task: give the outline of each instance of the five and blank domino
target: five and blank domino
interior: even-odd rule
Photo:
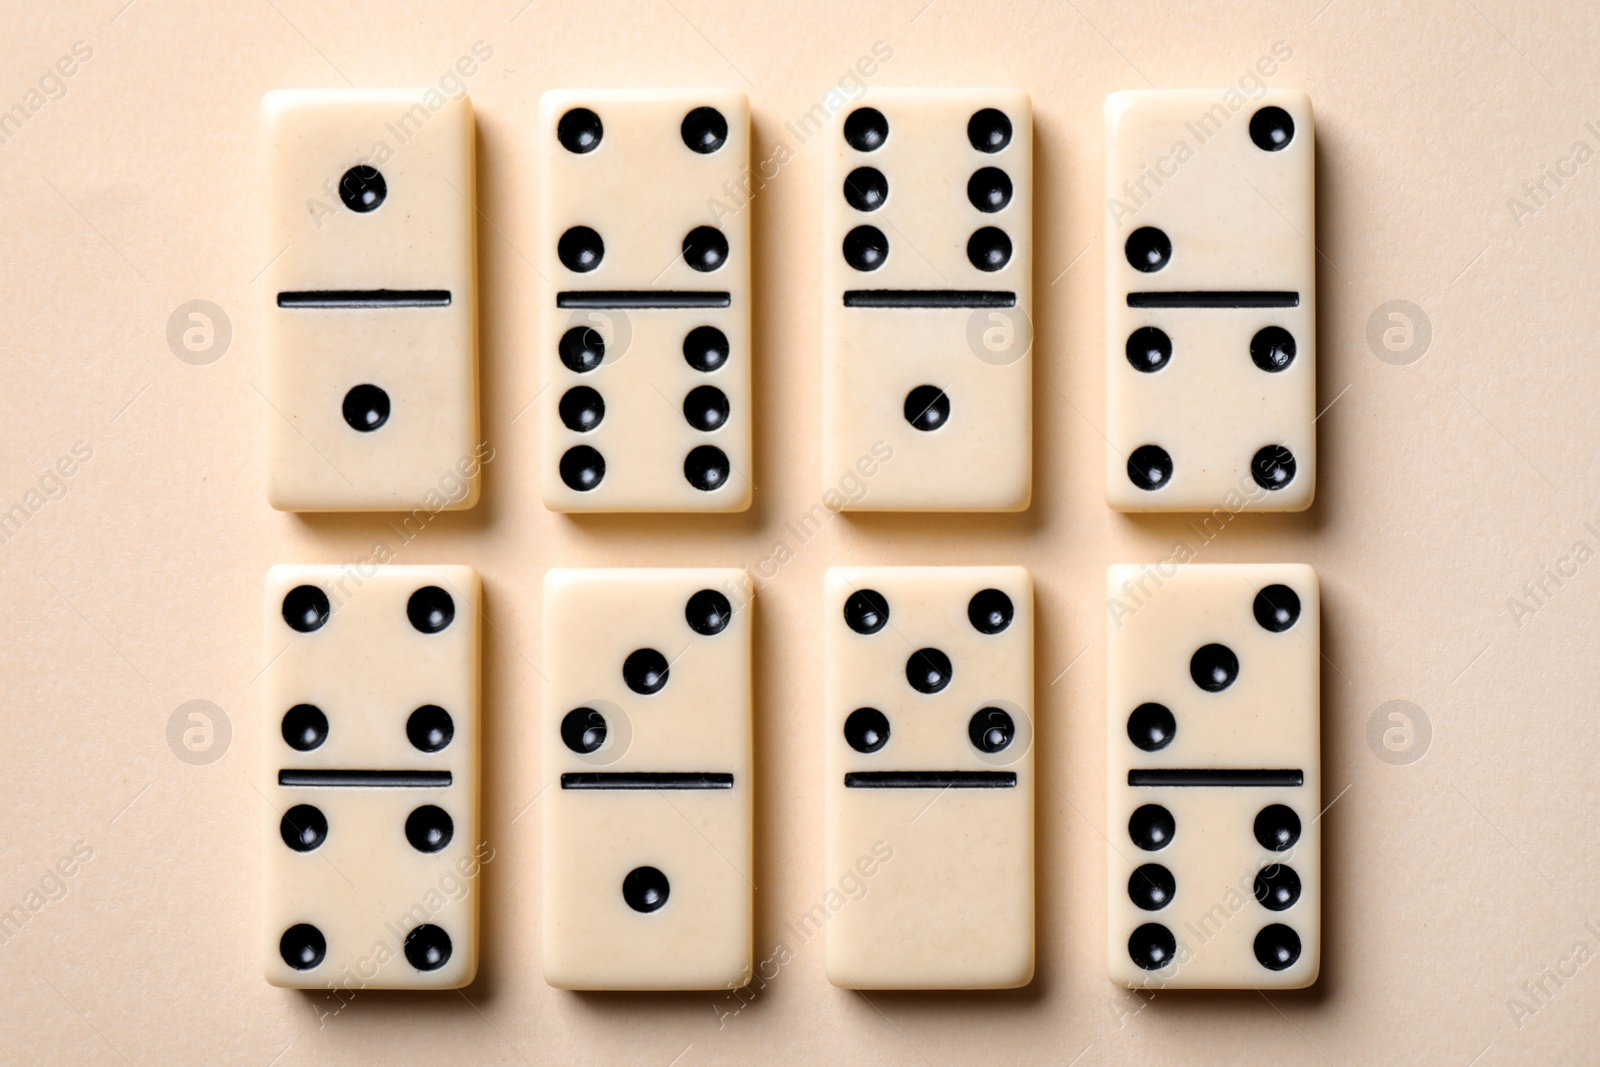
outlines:
[[[839,567],[827,571],[824,599],[825,886],[843,901],[826,918],[827,976],[832,983],[849,988],[1011,988],[1029,983],[1034,967],[1033,595],[1030,575],[1021,567]]]

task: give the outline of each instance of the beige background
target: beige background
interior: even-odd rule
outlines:
[[[94,53],[0,150],[4,381],[0,441],[0,509],[22,504],[27,522],[0,546],[4,691],[0,904],[40,905],[0,947],[0,1061],[114,1063],[550,1062],[939,1064],[1004,1057],[1064,1063],[1592,1062],[1600,998],[1595,801],[1600,561],[1589,559],[1521,626],[1506,603],[1581,540],[1600,550],[1594,354],[1600,161],[1586,161],[1539,205],[1521,190],[1583,140],[1600,150],[1600,16],[1576,3],[1536,14],[1508,0],[1443,0],[1403,16],[1378,3],[926,3],[758,5],[728,2],[392,4],[102,2],[7,4],[0,21],[0,108],[20,102],[77,39]],[[551,565],[763,565],[788,523],[818,499],[821,147],[785,130],[881,39],[894,48],[873,85],[1018,85],[1032,92],[1036,133],[1036,445],[1034,506],[1018,516],[839,516],[764,583],[757,620],[757,945],[772,947],[822,894],[819,605],[828,563],[1026,563],[1037,581],[1039,968],[1031,988],[997,995],[854,994],[826,984],[820,943],[807,943],[747,1005],[715,995],[573,995],[539,978],[536,711],[540,576]],[[269,563],[358,560],[381,538],[403,562],[473,563],[486,579],[484,823],[496,856],[483,871],[483,976],[463,994],[361,994],[347,1005],[266,985],[257,960],[260,595]],[[431,85],[480,39],[494,54],[468,82],[479,119],[484,429],[495,451],[477,510],[442,515],[405,545],[382,517],[291,517],[265,506],[258,332],[257,101],[271,87]],[[1303,994],[1160,994],[1147,1004],[1103,977],[1104,564],[1163,558],[1184,540],[1206,561],[1303,560],[1319,567],[1324,598],[1325,964],[1320,984]],[[553,86],[739,86],[751,96],[758,159],[786,140],[794,157],[755,199],[756,504],[746,515],[637,519],[548,514],[536,495],[536,177],[528,138],[540,92]],[[1271,83],[1308,90],[1318,114],[1320,487],[1309,513],[1242,516],[1205,547],[1183,517],[1114,515],[1102,499],[1102,96],[1118,87],[1232,85],[1280,40],[1294,51]],[[1413,300],[1432,325],[1431,347],[1409,366],[1380,361],[1367,343],[1368,318],[1388,300]],[[231,346],[207,366],[175,359],[165,331],[177,307],[212,300],[232,322]],[[1432,726],[1394,766],[1368,744],[1368,718],[1390,700],[1412,701]],[[191,700],[214,702],[232,728],[208,750],[175,756],[168,721]],[[80,440],[94,455],[62,482],[44,474]],[[1557,965],[1572,975],[1535,999],[1522,987]]]

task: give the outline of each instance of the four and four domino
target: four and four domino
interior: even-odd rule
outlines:
[[[478,957],[480,584],[468,566],[275,566],[266,594],[266,749],[271,781],[262,957],[269,982],[298,987],[456,988],[474,980]],[[1108,974],[1126,986],[1297,988],[1316,981],[1320,960],[1319,589],[1310,566],[1191,565],[1109,568],[1107,755]],[[541,497],[556,512],[730,512],[753,498],[750,214],[709,208],[749,172],[750,106],[737,91],[551,91],[539,112]],[[751,579],[742,569],[550,570],[544,584],[542,961],[547,982],[572,989],[736,988],[751,978],[754,906]],[[268,501],[283,511],[415,511],[473,507],[478,493],[474,119],[465,97],[429,111],[405,91],[273,92],[262,101],[266,152]],[[1034,975],[1034,598],[1022,567],[832,567],[824,588],[825,866],[829,886],[872,879],[872,894],[827,916],[827,977],[848,988],[1010,988]],[[1106,498],[1118,511],[1304,510],[1315,489],[1314,140],[1309,99],[1277,89],[1240,109],[1205,91],[1126,91],[1107,98]],[[824,165],[823,458],[825,481],[890,447],[895,458],[851,510],[1004,512],[1026,509],[1032,495],[1032,105],[1011,90],[872,90],[836,116]]]

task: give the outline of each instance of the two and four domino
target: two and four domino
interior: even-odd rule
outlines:
[[[479,588],[470,567],[275,567],[268,584],[268,749],[279,792],[272,799],[264,954],[269,980],[295,986],[448,987],[471,981],[477,958]],[[1109,971],[1127,985],[1295,987],[1314,981],[1319,959],[1318,590],[1309,567],[1263,565],[1112,569],[1108,754]],[[542,496],[555,511],[739,511],[752,497],[749,212],[709,209],[748,177],[749,112],[741,93],[551,92],[542,104]],[[571,988],[722,988],[750,980],[753,873],[749,578],[741,571],[554,571],[545,580],[544,968],[549,982]],[[465,98],[424,108],[407,92],[282,93],[265,100],[270,248],[267,379],[272,504],[286,510],[428,511],[472,506],[478,493],[473,116]],[[1033,975],[1033,595],[1023,568],[833,568],[824,592],[827,884],[874,880],[871,894],[826,911],[829,979],[859,988],[1005,988]],[[1294,510],[1309,506],[1314,478],[1312,121],[1304,96],[1276,91],[1242,111],[1205,92],[1116,93],[1108,102],[1108,500],[1121,510]],[[1015,511],[1031,500],[1031,104],[1018,92],[878,90],[841,114],[825,166],[824,477],[829,483],[866,457],[892,455],[854,509]]]

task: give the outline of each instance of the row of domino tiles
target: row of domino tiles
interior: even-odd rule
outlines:
[[[728,90],[562,90],[543,95],[537,129],[541,495],[552,511],[722,512],[748,509],[752,493],[751,197],[756,194],[748,100]],[[479,450],[474,119],[470,100],[404,90],[285,91],[264,97],[268,424],[269,503],[288,511],[434,511],[475,505]],[[822,485],[836,510],[1019,511],[1030,505],[1034,360],[1032,102],[1019,90],[873,89],[830,116],[822,137]],[[1121,91],[1106,99],[1106,501],[1124,511],[1304,510],[1315,490],[1314,128],[1306,95],[1273,88],[1250,100],[1237,91]],[[863,462],[880,467],[858,500],[829,488]]]
[[[765,980],[820,937],[830,981],[847,988],[1013,988],[1031,982],[1035,963],[1035,803],[1066,784],[1037,774],[1038,741],[1063,727],[1036,715],[1033,580],[1024,566],[850,567],[828,569],[820,601],[824,666],[819,705],[755,710],[751,660],[755,586],[742,568],[549,570],[544,578],[539,760],[516,758],[517,797],[534,796],[540,809],[542,973],[552,986],[575,989],[734,989]],[[479,666],[483,611],[479,577],[472,567],[280,565],[269,571],[265,592],[264,751],[267,755],[262,951],[266,978],[276,985],[330,989],[463,987],[478,974],[479,897],[487,890],[516,908],[532,897],[502,884],[480,808],[480,749],[509,709],[481,710]],[[1315,982],[1320,964],[1320,596],[1316,571],[1301,563],[1109,567],[1106,738],[1107,975],[1118,984],[1153,988],[1296,988]],[[823,742],[825,866],[794,920],[755,939],[757,722],[812,718]]]

